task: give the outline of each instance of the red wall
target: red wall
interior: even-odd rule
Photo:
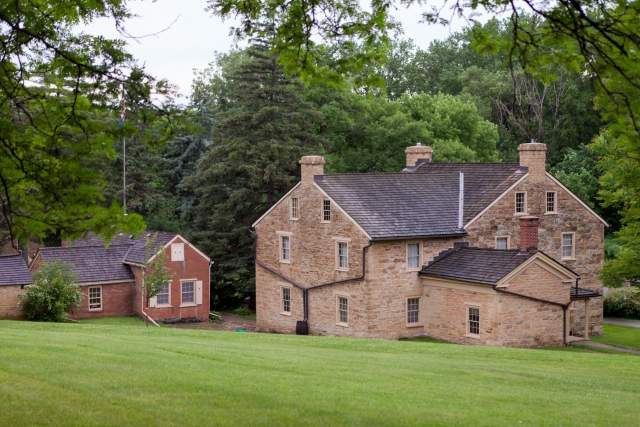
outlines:
[[[134,314],[133,308],[134,288],[132,283],[119,283],[115,284],[100,285],[102,288],[102,310],[98,311],[89,311],[89,303],[88,290],[90,286],[82,286],[81,289],[83,295],[81,307],[68,317],[72,319],[80,319],[116,316],[129,316]]]

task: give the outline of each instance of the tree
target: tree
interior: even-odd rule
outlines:
[[[195,173],[185,178],[185,184],[199,197],[199,204],[190,209],[194,224],[193,240],[216,261],[212,268],[211,281],[214,289],[231,286],[241,293],[254,293],[252,240],[247,231],[248,227],[299,179],[299,162],[300,156],[322,152],[325,140],[311,132],[322,117],[300,95],[300,82],[285,77],[283,69],[277,62],[277,57],[271,54],[269,40],[259,39],[246,49],[244,59],[219,68],[219,76],[226,84],[225,107],[217,116],[211,134],[213,144],[197,165]]]
[[[142,293],[145,300],[146,311],[145,321],[147,328],[149,317],[148,311],[150,304],[150,299],[156,297],[161,291],[164,284],[171,283],[173,275],[169,273],[168,267],[166,265],[167,260],[166,253],[163,246],[156,244],[156,236],[151,238],[145,237],[146,246],[145,257],[145,263],[142,272]]]
[[[34,285],[27,285],[27,291],[19,296],[20,300],[18,306],[26,309],[26,316],[28,320],[63,322],[68,319],[68,312],[80,307],[83,295],[76,283],[77,276],[72,269],[73,265],[57,259],[49,263],[44,263],[39,270],[34,273]]]

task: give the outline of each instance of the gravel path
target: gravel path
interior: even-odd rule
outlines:
[[[633,327],[640,328],[640,321],[636,321],[626,320],[607,318],[604,318],[603,321],[605,323],[620,325]]]

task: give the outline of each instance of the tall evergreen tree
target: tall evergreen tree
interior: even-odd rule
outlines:
[[[185,182],[199,198],[199,204],[191,209],[195,230],[190,237],[216,261],[212,268],[213,293],[224,293],[226,289],[245,294],[253,293],[255,288],[253,265],[252,239],[246,229],[299,179],[299,158],[304,155],[320,153],[326,142],[312,132],[315,124],[322,118],[300,95],[301,87],[298,81],[285,76],[283,69],[277,62],[277,57],[271,54],[269,40],[259,39],[247,48],[245,60],[230,64],[220,72],[226,84],[226,109],[218,114],[212,132],[213,146],[198,163],[194,174],[186,178]],[[214,307],[221,304],[213,298]]]

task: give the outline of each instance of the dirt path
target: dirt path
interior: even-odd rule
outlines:
[[[578,341],[571,342],[571,345],[576,345],[587,346],[605,349],[613,350],[640,355],[640,351],[636,350],[628,349],[614,346],[595,342],[587,340],[582,340]]]
[[[222,321],[210,322],[190,323],[174,324],[171,326],[175,328],[186,329],[210,330],[225,331],[232,331],[243,330],[247,332],[255,332],[256,326],[256,320],[247,319],[236,316],[224,314],[226,315],[222,315]]]
[[[604,318],[603,321],[604,323],[620,325],[633,327],[638,328],[640,328],[640,321],[636,321],[617,319],[608,318]]]

